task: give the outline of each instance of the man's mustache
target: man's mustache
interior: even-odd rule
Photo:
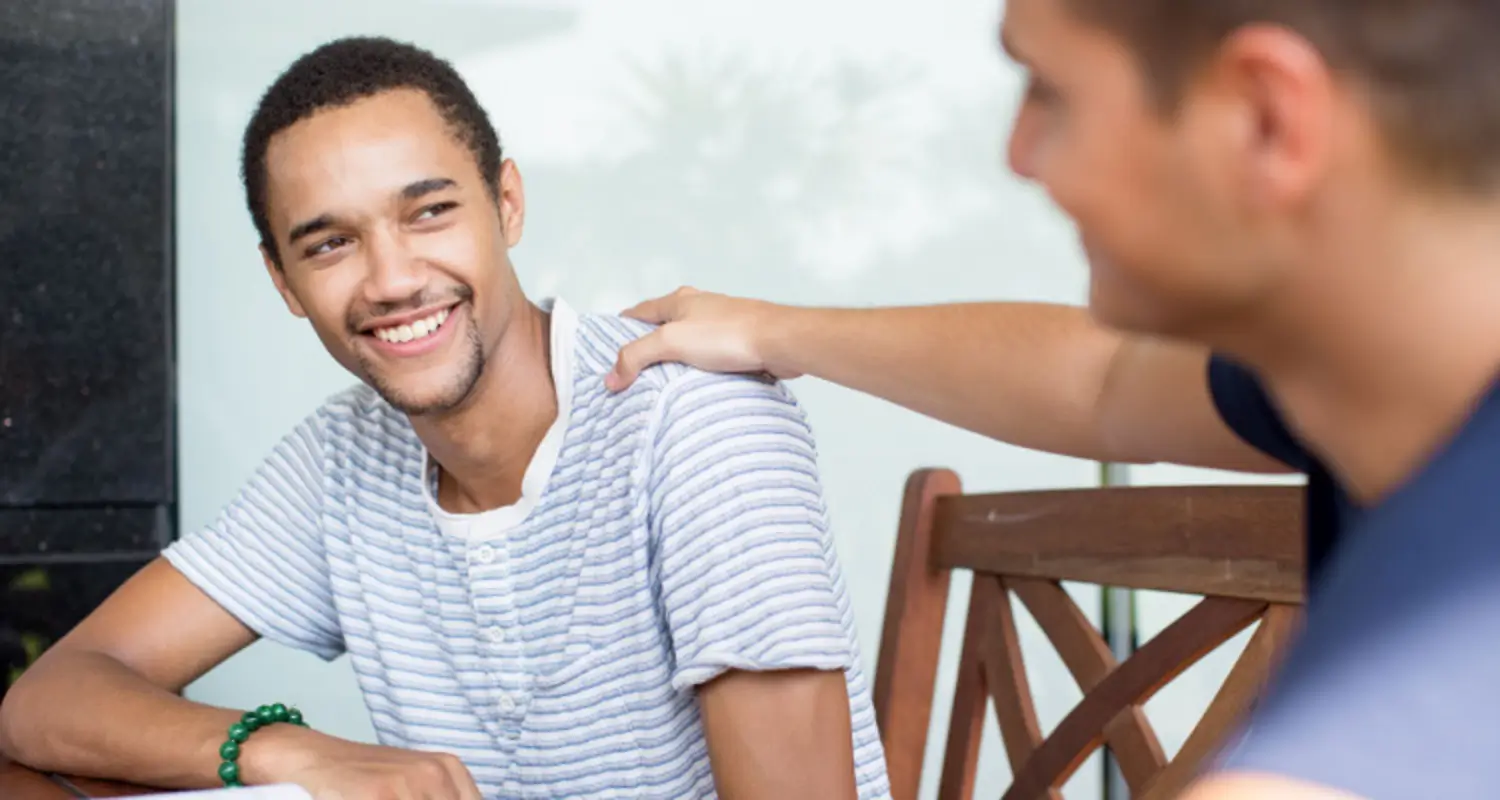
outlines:
[[[388,303],[378,303],[351,309],[346,319],[346,324],[350,331],[358,331],[369,320],[403,312],[434,306],[445,305],[472,300],[473,290],[467,286],[460,285],[437,292],[424,291],[403,301]]]

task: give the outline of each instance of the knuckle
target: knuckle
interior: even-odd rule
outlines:
[[[446,779],[448,772],[445,762],[441,756],[422,760],[420,765],[419,776],[428,783],[439,782]]]

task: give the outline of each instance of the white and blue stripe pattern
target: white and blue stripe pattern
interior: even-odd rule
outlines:
[[[649,369],[631,390],[615,395],[602,385],[619,347],[645,330],[618,318],[583,316],[576,335],[571,415],[555,468],[537,505],[519,524],[490,538],[444,535],[424,496],[426,452],[405,418],[362,385],[334,397],[283,440],[238,497],[213,524],[168,548],[169,561],[235,616],[266,638],[332,658],[347,650],[383,744],[453,752],[465,761],[488,798],[599,797],[706,798],[716,794],[693,688],[728,669],[769,670],[800,667],[844,670],[849,691],[860,798],[890,796],[867,681],[860,667],[849,597],[832,547],[810,431],[792,396],[782,386],[669,366]]]

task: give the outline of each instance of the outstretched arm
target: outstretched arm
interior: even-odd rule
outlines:
[[[682,289],[672,295],[643,303],[626,314],[663,327],[624,348],[608,384],[617,389],[628,385],[645,366],[664,361],[681,361],[706,370],[729,372],[767,371],[783,379],[807,374],[871,394],[984,435],[1024,447],[1097,460],[1130,463],[1166,462],[1247,471],[1286,472],[1286,468],[1239,439],[1222,421],[1208,392],[1206,348],[1124,335],[1098,326],[1083,308],[1025,303],[974,303],[901,308],[839,309],[797,308]]]

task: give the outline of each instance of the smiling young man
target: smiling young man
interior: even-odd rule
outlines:
[[[1009,0],[1002,40],[1031,78],[1009,142],[1012,168],[1043,186],[1076,223],[1091,265],[1089,309],[1006,303],[862,310],[796,309],[686,290],[639,306],[633,315],[666,325],[624,350],[609,384],[626,387],[642,365],[668,359],[726,371],[814,374],[1019,445],[1103,460],[1306,472],[1310,602],[1304,633],[1246,730],[1190,794],[1193,800],[1494,797],[1500,698],[1500,438],[1500,92],[1500,5],[1486,0]]]
[[[270,725],[251,734],[238,759],[242,783],[297,782],[321,798],[625,797],[886,798],[882,750],[852,634],[852,612],[828,534],[810,432],[795,401],[775,382],[717,376],[677,367],[651,372],[629,392],[614,395],[602,383],[620,346],[645,330],[638,322],[576,314],[561,302],[534,305],[522,293],[507,253],[522,237],[523,185],[482,110],[453,68],[426,52],[385,39],[344,39],[295,62],[265,94],[244,136],[245,188],[270,277],[293,314],[308,319],[328,351],[363,383],[331,399],[288,435],[216,522],[174,544],[39,661],[9,693],[0,720],[0,746],[20,760],[45,769],[184,788],[214,784],[226,731],[241,714],[185,701],[176,692],[259,636],[329,657],[348,652],[383,747],[352,743],[292,725]]]

